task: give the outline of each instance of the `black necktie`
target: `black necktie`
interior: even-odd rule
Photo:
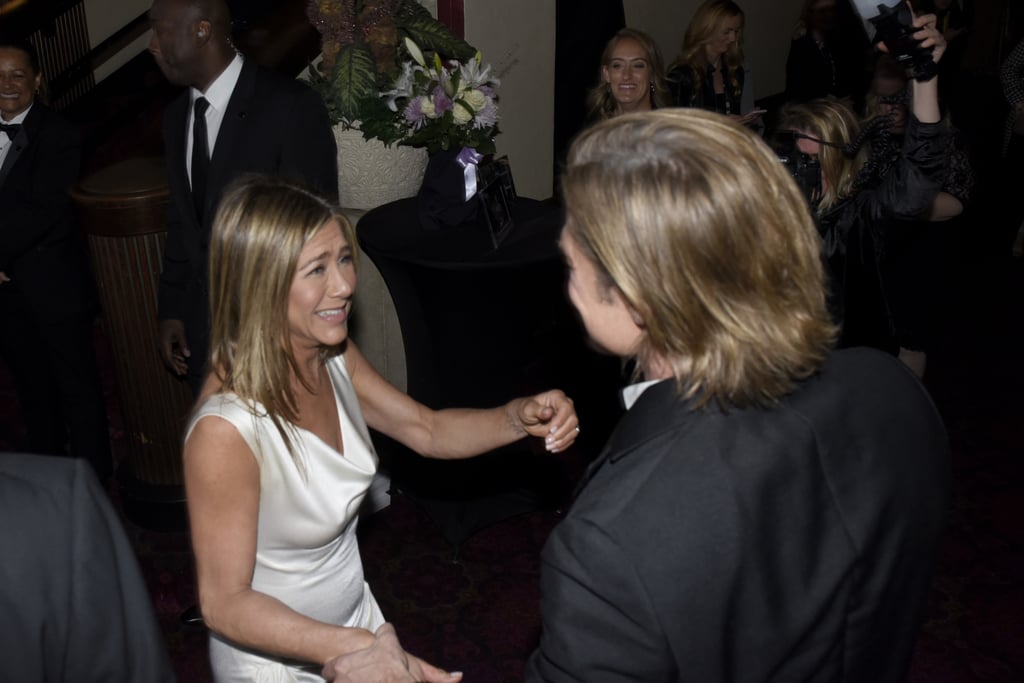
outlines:
[[[8,138],[12,141],[14,140],[21,128],[21,124],[6,124],[0,123],[0,132],[3,132],[7,134]]]
[[[201,96],[194,101],[193,140],[191,166],[192,194],[198,218],[202,222],[203,218],[210,156],[208,146],[208,138],[205,114],[209,106],[209,102]]]

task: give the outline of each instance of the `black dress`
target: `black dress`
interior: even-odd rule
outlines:
[[[821,97],[832,96],[839,98],[849,97],[858,105],[863,97],[864,88],[863,47],[850,39],[830,38],[819,44],[809,32],[800,37],[793,39],[787,56],[785,92],[786,101],[802,102]]]
[[[829,307],[836,322],[841,326],[839,347],[870,346],[894,353],[897,349],[894,326],[882,272],[886,244],[897,232],[924,215],[941,189],[946,175],[947,126],[943,123],[923,124],[911,117],[900,156],[894,166],[882,173],[863,172],[854,194],[818,217],[817,222],[823,241],[823,253],[829,280]]]
[[[741,67],[731,73],[727,67],[723,73],[724,93],[718,95],[714,91],[714,67],[709,65],[699,88],[695,84],[691,68],[683,64],[671,70],[667,76],[668,85],[675,106],[699,108],[724,114],[741,114],[741,99],[744,81],[744,71]],[[733,79],[739,87],[734,87]]]

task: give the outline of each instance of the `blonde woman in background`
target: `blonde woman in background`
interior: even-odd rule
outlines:
[[[667,77],[675,106],[694,107],[721,113],[748,125],[759,126],[762,111],[752,109],[753,102],[745,68],[742,41],[745,17],[741,7],[731,0],[706,0],[696,10],[686,30],[681,52],[670,67]]]

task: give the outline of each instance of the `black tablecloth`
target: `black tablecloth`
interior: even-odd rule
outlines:
[[[425,230],[419,224],[416,199],[403,200],[370,210],[357,225],[358,244],[375,263],[392,295],[403,336],[410,396],[431,407],[493,407],[516,397],[559,387],[571,394],[583,375],[592,380],[594,363],[600,363],[614,385],[617,380],[615,362],[598,358],[585,344],[582,328],[565,294],[565,266],[557,245],[562,213],[556,204],[519,198],[512,214],[516,225],[497,249],[493,245],[485,222],[478,222],[442,230]],[[547,456],[539,439],[525,440],[478,458],[454,462],[425,460],[375,433],[375,442],[397,488],[418,498],[436,502],[435,511],[449,539],[456,545],[473,531],[487,523],[559,498],[571,485],[560,472],[559,460]]]

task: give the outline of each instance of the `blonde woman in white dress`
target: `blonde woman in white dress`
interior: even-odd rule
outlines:
[[[385,619],[364,579],[356,537],[357,512],[376,471],[377,459],[369,436],[368,425],[429,458],[468,458],[528,436],[544,438],[549,452],[561,452],[575,441],[578,422],[572,403],[561,391],[550,391],[491,409],[430,410],[391,385],[372,367],[346,333],[356,282],[354,233],[348,221],[324,199],[280,180],[252,176],[231,190],[222,201],[210,239],[211,369],[186,432],[184,451],[185,480],[202,615],[210,631],[210,658],[216,681],[322,682],[321,669],[332,658],[370,647]],[[409,681],[455,681],[459,678],[408,654],[403,661]]]

